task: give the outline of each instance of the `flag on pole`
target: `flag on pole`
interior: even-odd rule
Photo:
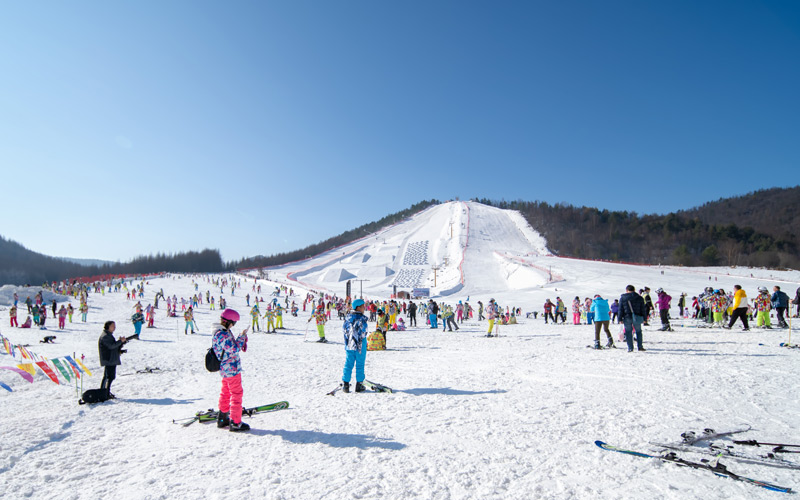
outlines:
[[[72,381],[68,371],[67,370],[61,363],[58,359],[51,359],[52,362],[61,373],[67,381],[68,382]]]

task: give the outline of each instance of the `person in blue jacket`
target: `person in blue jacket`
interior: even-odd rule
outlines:
[[[774,292],[771,298],[772,305],[776,310],[778,318],[778,323],[780,328],[788,328],[788,324],[784,318],[784,314],[785,314],[789,305],[789,296],[785,292],[781,291],[780,286],[775,285],[773,289]]]
[[[356,299],[352,304],[352,311],[345,320],[343,326],[346,355],[342,380],[342,390],[346,393],[350,393],[350,384],[353,367],[356,366],[356,381],[355,392],[363,392],[365,389],[363,382],[365,379],[365,363],[367,348],[367,344],[366,340],[368,327],[366,315],[364,315],[365,303],[363,299]]]
[[[615,348],[609,327],[610,319],[610,307],[607,300],[598,294],[594,296],[590,311],[594,314],[595,336],[594,349],[601,349],[600,342],[600,334],[601,328],[604,328],[607,338],[606,348]]]

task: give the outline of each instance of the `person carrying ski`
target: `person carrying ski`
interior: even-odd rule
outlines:
[[[744,327],[743,331],[749,331],[749,327],[747,315],[749,307],[747,295],[740,285],[734,285],[734,299],[729,324],[723,327],[730,330],[738,318],[741,318]]]
[[[312,320],[316,320],[316,324],[319,338],[318,343],[327,343],[325,332],[325,324],[327,320],[326,314],[323,306],[319,305],[316,310],[314,314],[309,318],[307,322],[310,322]]]
[[[98,341],[98,346],[100,365],[104,367],[104,373],[100,389],[105,391],[108,399],[114,399],[117,397],[110,392],[110,387],[116,376],[116,367],[121,365],[121,354],[125,352],[122,348],[128,340],[123,336],[115,340],[114,334],[116,326],[114,321],[107,321],[104,325],[103,331]]]
[[[229,427],[230,432],[238,432],[250,430],[250,426],[242,421],[242,407],[243,391],[241,377],[241,367],[240,352],[247,351],[247,334],[249,327],[244,329],[237,338],[230,330],[240,319],[239,313],[232,309],[224,309],[221,315],[220,322],[213,335],[212,344],[213,351],[220,363],[220,372],[222,380],[219,402],[218,401],[219,411],[217,422],[217,428]]]
[[[343,326],[344,340],[346,355],[343,372],[342,383],[342,390],[346,393],[350,393],[350,382],[354,365],[356,369],[356,381],[355,392],[363,392],[365,389],[363,383],[365,379],[365,363],[367,348],[366,338],[368,325],[366,316],[364,316],[365,302],[361,299],[357,299],[352,303],[353,309],[344,322]]]
[[[615,347],[609,327],[610,319],[610,308],[607,300],[596,294],[591,306],[591,310],[595,327],[595,334],[594,349],[600,349],[600,334],[601,328],[605,330],[607,338],[606,348],[611,348]]]
[[[625,332],[625,338],[628,348],[628,352],[633,352],[633,332],[636,332],[637,347],[639,351],[644,351],[643,342],[642,326],[644,317],[647,311],[644,300],[639,294],[637,294],[633,285],[626,286],[626,293],[622,294],[619,300],[620,308],[620,321],[624,324]]]

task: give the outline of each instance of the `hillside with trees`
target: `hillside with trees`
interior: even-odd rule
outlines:
[[[38,285],[46,282],[59,281],[72,278],[111,274],[146,274],[160,272],[219,272],[226,269],[218,250],[205,250],[198,252],[183,252],[175,254],[160,254],[138,257],[126,263],[118,262],[100,266],[88,266],[58,258],[47,256],[30,250],[18,243],[0,236],[0,284],[29,285]]]
[[[800,186],[787,189],[778,188],[754,192],[747,195],[710,202],[694,209],[663,215],[640,215],[635,212],[602,210],[597,208],[541,202],[478,200],[483,203],[503,208],[519,210],[531,226],[546,237],[550,250],[559,255],[602,260],[624,261],[649,264],[665,264],[691,266],[725,265],[800,269],[800,258],[798,254],[800,227]]]

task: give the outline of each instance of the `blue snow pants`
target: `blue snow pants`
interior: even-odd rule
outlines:
[[[343,373],[342,381],[348,383],[351,381],[351,376],[353,367],[355,364],[356,370],[356,382],[363,382],[365,379],[365,362],[367,350],[367,342],[365,338],[362,342],[361,351],[350,350],[346,350],[346,358]]]

